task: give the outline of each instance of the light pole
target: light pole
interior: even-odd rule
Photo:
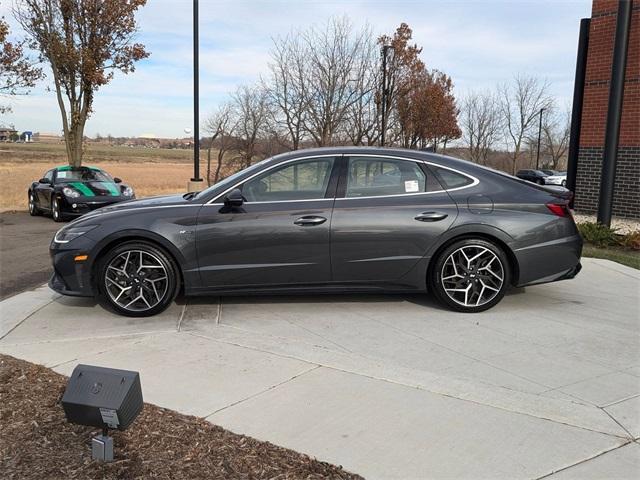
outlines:
[[[200,144],[199,131],[199,37],[198,26],[199,22],[198,15],[198,0],[193,0],[193,68],[194,98],[193,111],[194,109],[194,125],[193,129],[194,139],[194,173],[188,185],[188,191],[200,191],[203,181],[200,176],[199,165]]]
[[[392,51],[394,47],[390,45],[384,45],[382,48],[382,97],[381,120],[381,138],[380,145],[383,146],[385,145],[386,128],[386,122],[387,106],[388,98],[387,75],[387,52],[391,49]]]
[[[536,170],[540,169],[539,168],[540,147],[541,139],[542,116],[543,114],[544,108],[541,108],[539,114],[539,127],[538,132],[537,147],[536,166]]]

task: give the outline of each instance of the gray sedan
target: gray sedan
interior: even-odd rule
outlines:
[[[430,292],[446,306],[462,312],[480,312],[497,304],[510,286],[523,286],[572,278],[579,272],[582,241],[564,198],[540,186],[462,160],[424,152],[397,149],[346,147],[295,151],[270,158],[233,175],[199,193],[136,200],[99,209],[63,227],[50,244],[54,270],[49,286],[64,295],[93,296],[118,313],[130,316],[149,316],[164,310],[180,292],[186,295],[212,295],[362,292]]]

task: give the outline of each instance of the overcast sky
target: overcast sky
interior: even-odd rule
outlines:
[[[436,68],[450,75],[454,81],[456,97],[461,97],[470,90],[491,88],[520,72],[548,79],[561,105],[571,104],[579,24],[579,19],[590,16],[591,0],[454,0],[371,0],[367,1],[345,0],[264,0],[200,0],[200,19],[201,111],[204,116],[227,98],[238,85],[253,82],[266,72],[273,37],[324,22],[333,15],[347,15],[357,27],[367,22],[377,34],[392,33],[401,22],[407,22],[413,30],[415,43],[423,47],[422,58],[429,68]],[[150,58],[138,63],[136,72],[128,75],[118,74],[112,83],[98,91],[94,105],[95,112],[87,123],[86,135],[138,136],[148,134],[163,137],[184,137],[183,129],[192,125],[192,0],[150,0],[139,14],[139,39],[151,53]],[[54,93],[47,91],[47,79],[28,96],[12,99],[13,113],[0,118],[1,123],[13,123],[17,129],[59,133],[62,127]],[[11,17],[9,0],[0,0],[0,12],[13,27],[13,33],[19,33]]]

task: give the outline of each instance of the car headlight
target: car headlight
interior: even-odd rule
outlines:
[[[98,227],[98,225],[84,225],[82,226],[76,226],[78,227],[70,226],[64,227],[57,232],[54,237],[54,242],[62,244],[67,243],[80,236]]]
[[[125,196],[130,197],[134,195],[134,192],[132,188],[127,186],[122,192],[122,195]]]
[[[80,193],[77,191],[69,187],[64,187],[62,191],[65,196],[67,197],[76,198],[80,196]]]

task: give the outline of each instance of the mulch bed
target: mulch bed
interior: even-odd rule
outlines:
[[[68,378],[47,368],[0,354],[0,470],[2,479],[74,479],[78,478],[123,479],[141,478],[202,479],[362,479],[343,469],[296,452],[227,431],[204,420],[148,404],[126,432],[113,432],[115,451],[115,461],[111,463],[94,462],[91,458],[91,438],[100,432],[96,429],[67,423],[60,403]]]

